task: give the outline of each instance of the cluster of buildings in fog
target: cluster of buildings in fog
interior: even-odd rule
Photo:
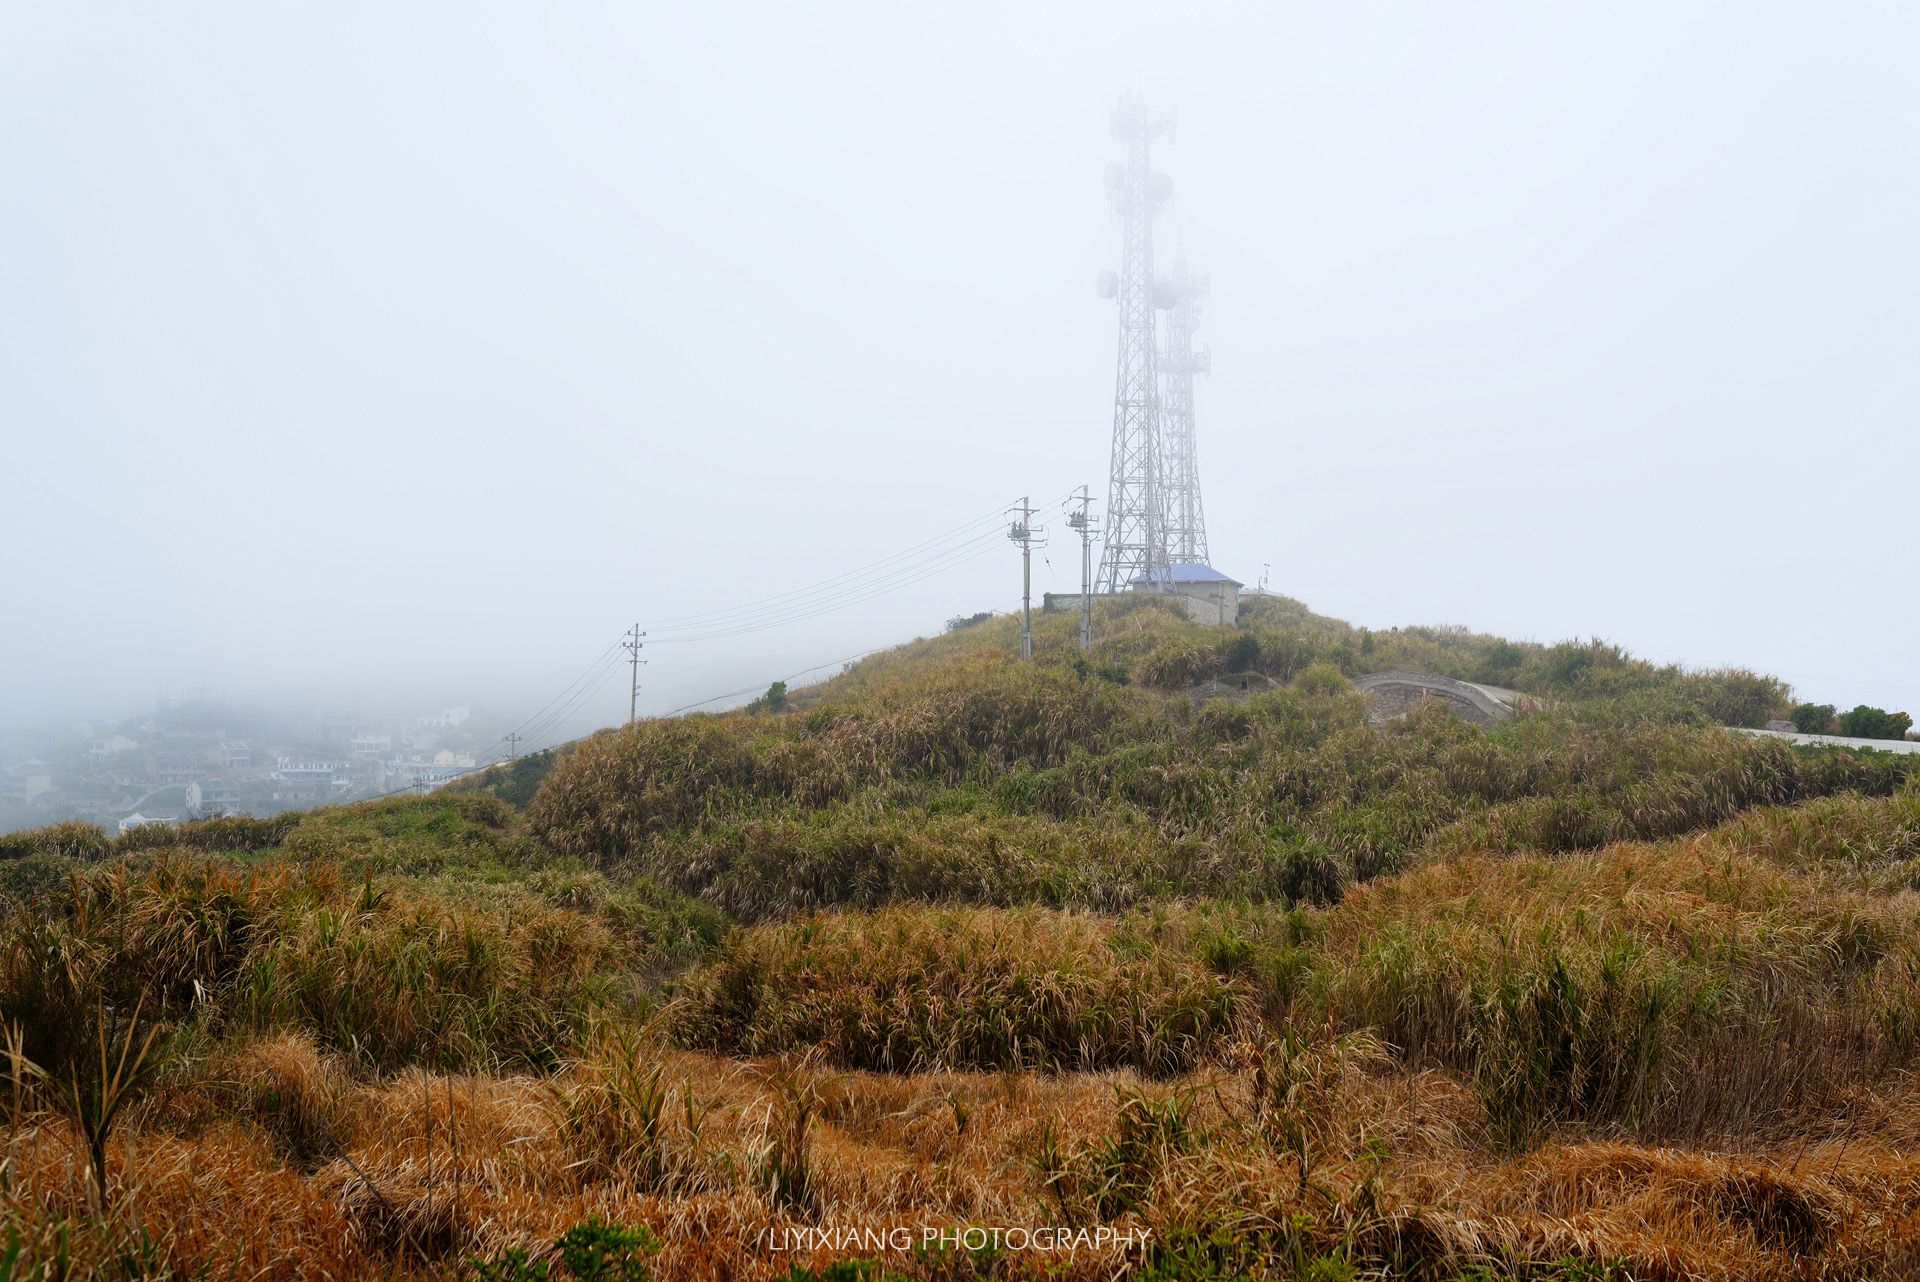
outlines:
[[[408,791],[429,791],[472,769],[497,736],[463,704],[408,716],[304,715],[253,708],[200,694],[182,698],[160,698],[150,716],[75,725],[62,732],[16,735],[0,742],[0,832],[70,820],[95,823],[114,834],[145,824],[175,824],[189,819],[242,814],[256,815]]]

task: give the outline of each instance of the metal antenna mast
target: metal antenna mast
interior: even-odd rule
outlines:
[[[1153,263],[1152,220],[1171,194],[1171,181],[1150,169],[1150,142],[1157,134],[1173,132],[1172,113],[1152,114],[1139,96],[1124,95],[1112,116],[1112,133],[1124,144],[1126,160],[1108,165],[1105,182],[1114,208],[1122,219],[1122,253],[1118,273],[1102,273],[1099,294],[1118,300],[1119,336],[1108,508],[1099,580],[1102,592],[1115,594],[1143,574],[1157,586],[1165,586],[1153,576],[1168,564],[1158,378],[1156,373],[1155,306],[1171,306],[1170,290],[1157,293]]]
[[[639,658],[639,652],[645,646],[641,639],[646,635],[636,624],[631,630],[627,639],[622,642],[622,647],[629,651],[632,671],[629,725],[637,720],[638,667],[647,661]]]
[[[1176,257],[1172,277],[1166,282],[1174,296],[1168,318],[1166,346],[1159,359],[1162,384],[1161,435],[1165,461],[1167,529],[1166,544],[1172,562],[1209,564],[1204,514],[1198,475],[1193,376],[1211,372],[1210,348],[1194,349],[1193,340],[1209,285],[1207,277],[1194,274],[1183,257]]]
[[[1082,570],[1080,643],[1083,651],[1091,651],[1091,602],[1093,569],[1091,548],[1094,525],[1090,515],[1090,497],[1087,485],[1080,486],[1079,511],[1068,514],[1066,523],[1079,534],[1082,545]]]

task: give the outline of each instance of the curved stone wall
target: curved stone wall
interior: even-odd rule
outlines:
[[[1444,701],[1455,714],[1474,724],[1490,728],[1512,717],[1513,709],[1478,686],[1427,673],[1394,670],[1369,674],[1354,679],[1354,688],[1370,696],[1372,707],[1369,719],[1376,724],[1407,715],[1422,698],[1436,698]]]

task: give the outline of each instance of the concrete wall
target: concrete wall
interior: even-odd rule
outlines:
[[[1191,619],[1199,623],[1216,626],[1236,623],[1238,615],[1238,588],[1234,584],[1222,582],[1174,584],[1174,594],[1180,598]]]
[[[1353,683],[1356,689],[1368,695],[1372,704],[1369,720],[1376,724],[1407,715],[1422,699],[1437,699],[1445,702],[1451,711],[1474,724],[1489,728],[1511,717],[1513,710],[1476,686],[1431,674],[1402,671],[1387,671],[1360,676]]]
[[[1190,618],[1199,623],[1210,625],[1230,625],[1238,622],[1238,588],[1236,584],[1220,582],[1204,582],[1185,584],[1176,584],[1168,594],[1178,599]],[[1081,608],[1081,593],[1043,593],[1041,612],[1061,612],[1078,613]],[[1153,595],[1136,588],[1131,590],[1137,594]]]

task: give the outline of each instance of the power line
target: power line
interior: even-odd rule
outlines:
[[[991,551],[999,543],[1001,510],[983,515],[897,553],[803,588],[735,607],[662,619],[644,628],[637,623],[591,661],[585,670],[538,710],[501,737],[473,767],[451,774],[444,783],[518,758],[522,742],[537,752],[543,739],[560,728],[604,691],[622,663],[621,650],[631,666],[629,724],[637,720],[638,666],[643,636],[653,644],[682,644],[750,634],[843,609],[942,574]],[[831,666],[841,666],[913,639],[908,638],[797,671],[788,680]],[[711,697],[664,714],[670,716],[760,689],[756,686]],[[417,790],[418,783],[367,798],[373,800]],[[654,630],[665,630],[667,637],[649,636]]]
[[[896,554],[805,588],[728,609],[647,622],[654,644],[681,644],[744,635],[846,608],[950,570],[984,554],[997,544],[999,512],[973,520]]]
[[[518,759],[517,743],[523,739],[531,743],[544,728],[533,735],[522,734],[520,730],[511,731],[498,742],[509,745],[507,755],[500,756],[498,743],[487,754],[491,759],[477,761],[473,766],[460,769],[437,783],[437,787]],[[912,635],[835,660],[800,669],[780,679],[790,681],[825,668],[841,667],[874,654],[880,653],[921,638],[921,633]],[[582,697],[567,700],[555,715],[542,718],[545,728],[549,728],[563,721],[570,712],[605,686],[607,679],[619,668],[617,662],[607,668],[597,683],[582,687]],[[756,685],[713,696],[701,701],[678,708],[660,715],[664,717],[676,716],[714,702],[762,690],[766,686]],[[415,783],[358,800],[373,801],[418,791],[421,785]],[[1017,601],[1008,601],[994,607],[992,613],[1006,613]],[[552,708],[561,702],[561,695],[546,706]],[[547,749],[535,747],[528,752],[539,752]],[[580,678],[568,688],[580,686]]]
[[[834,590],[873,572],[887,569],[895,564],[957,539],[969,537],[985,526],[997,526],[1001,511],[995,510],[973,518],[947,531],[881,559],[807,586],[759,600],[721,609],[646,621],[650,630],[675,630],[680,627],[708,627],[736,615],[749,615],[770,606],[779,606],[829,590]]]
[[[791,681],[801,676],[830,667],[840,667],[858,660],[923,638],[922,634],[916,634],[861,651],[841,659],[813,665],[799,670],[779,680]],[[763,691],[767,684],[758,684],[713,696],[675,709],[661,715],[665,717],[675,716],[724,699]],[[1020,602],[1016,599],[997,606],[991,613],[1005,613]]]
[[[700,632],[656,638],[654,644],[674,645],[722,639],[749,634],[818,617],[869,601],[903,588],[935,577],[986,554],[998,546],[999,534],[997,530],[986,532],[968,544],[909,568],[892,577],[866,584],[837,596],[782,612]]]

